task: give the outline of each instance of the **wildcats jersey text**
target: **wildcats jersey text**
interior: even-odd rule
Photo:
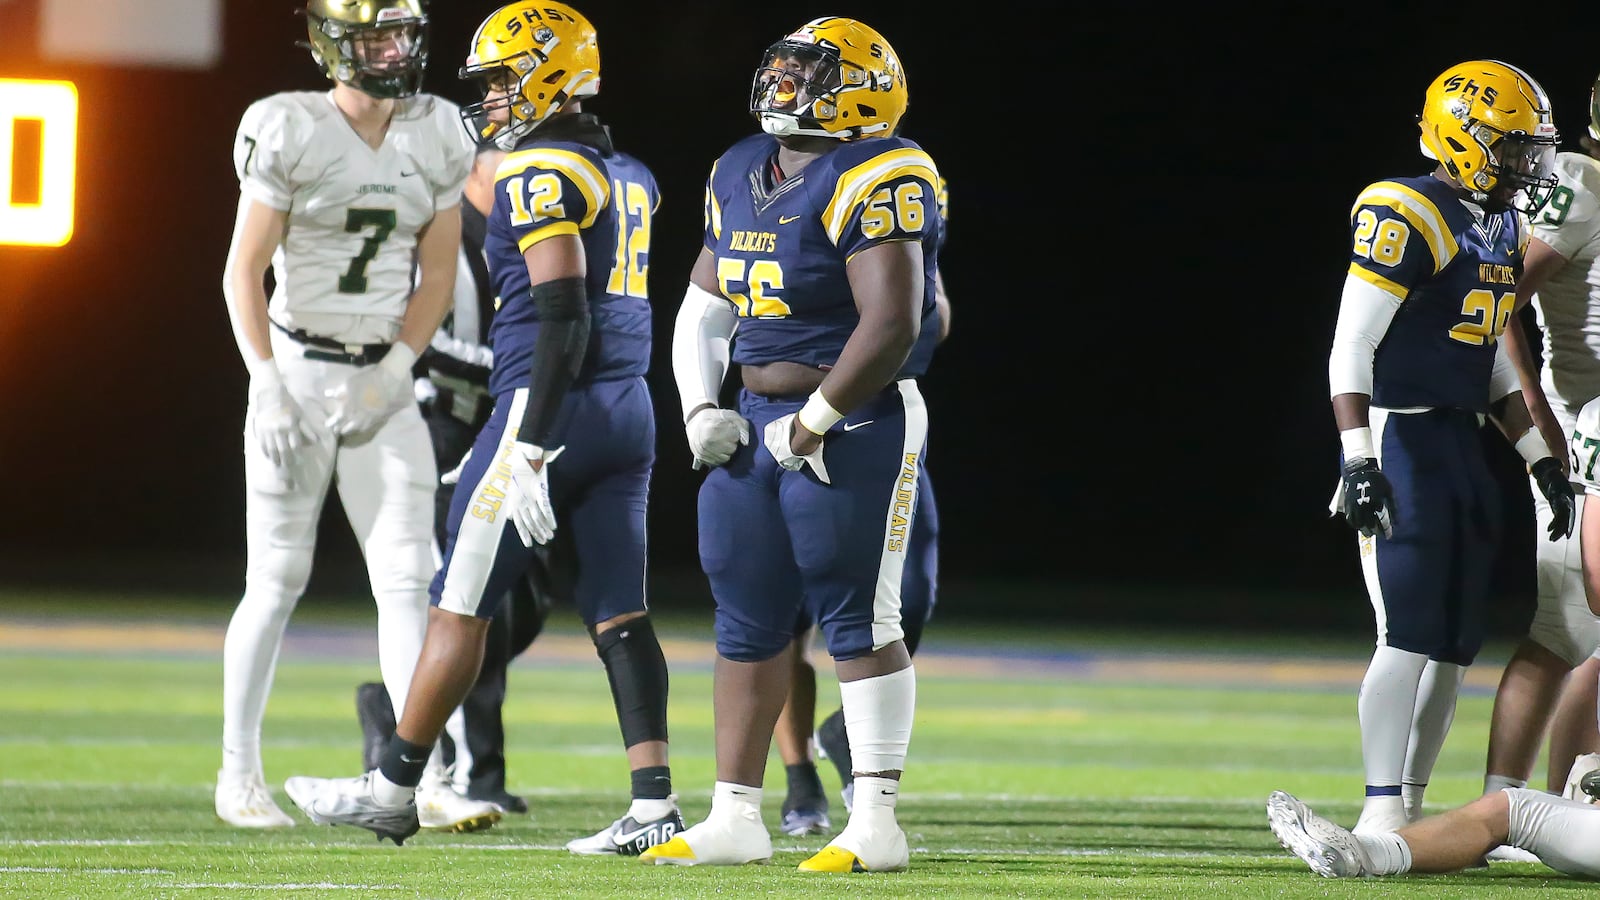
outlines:
[[[1430,175],[1376,182],[1361,192],[1351,212],[1352,248],[1348,272],[1403,300],[1375,353],[1373,405],[1393,409],[1428,407],[1487,412],[1496,344],[1511,315],[1528,237],[1520,216],[1514,212],[1484,213],[1460,200],[1451,186]]]
[[[653,319],[648,301],[647,280],[652,219],[661,199],[654,176],[637,158],[589,142],[563,139],[548,125],[508,155],[497,170],[495,204],[484,246],[502,307],[493,320],[490,337],[495,357],[490,388],[495,395],[527,386],[539,324],[523,254],[540,241],[559,234],[580,234],[589,263],[586,287],[591,317],[590,342],[577,383],[641,376],[649,369]]]
[[[254,102],[243,115],[234,144],[234,165],[244,196],[287,214],[289,228],[273,259],[275,290],[269,309],[275,318],[298,313],[364,315],[400,320],[413,287],[418,233],[442,210],[459,204],[474,155],[461,124],[456,105],[425,93],[398,101],[385,141],[376,150],[354,131],[328,92],[284,92]]]
[[[788,361],[819,367],[832,366],[859,320],[845,268],[850,256],[889,241],[919,241],[924,248],[923,335],[937,331],[934,280],[943,225],[938,200],[939,176],[931,159],[915,142],[898,137],[841,143],[798,173],[775,183],[770,173],[779,146],[775,138],[758,133],[735,144],[715,164],[707,184],[704,244],[715,255],[719,288],[740,317],[731,360],[741,365]],[[897,377],[921,376],[929,363],[934,341],[920,339]]]

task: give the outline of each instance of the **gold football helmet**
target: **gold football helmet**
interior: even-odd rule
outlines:
[[[855,19],[825,16],[814,20],[769,47],[755,75],[750,108],[767,133],[779,136],[807,135],[846,140],[893,135],[908,105],[907,82],[897,54],[879,33]]]
[[[460,114],[479,143],[490,139],[506,151],[573,100],[598,94],[600,82],[600,61],[596,30],[582,14],[557,0],[524,0],[501,7],[482,22],[472,40],[472,52],[459,72],[462,79],[477,79],[485,94],[483,101],[465,105]]]
[[[308,46],[318,64],[322,66],[329,79],[347,84],[371,96],[388,99],[412,96],[420,90],[428,55],[427,44],[428,20],[419,0],[309,0],[305,9],[309,39]]]
[[[1493,212],[1513,207],[1531,215],[1541,208],[1556,185],[1555,158],[1560,140],[1547,95],[1539,84],[1521,69],[1496,60],[1473,60],[1446,69],[1428,88],[1419,122],[1423,155],[1440,162],[1451,177],[1478,203]]]

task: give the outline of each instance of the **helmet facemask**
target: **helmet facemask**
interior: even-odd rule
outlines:
[[[767,133],[780,137],[804,135],[849,140],[887,129],[884,125],[833,130],[823,127],[835,122],[840,114],[840,93],[871,88],[872,73],[846,61],[831,47],[785,39],[769,47],[754,77],[750,108]]]
[[[1519,131],[1504,134],[1483,122],[1469,122],[1463,133],[1479,146],[1484,165],[1477,173],[1451,171],[1471,195],[1473,200],[1492,212],[1514,209],[1531,216],[1539,212],[1549,200],[1558,182],[1555,167],[1559,139],[1552,128],[1548,134],[1532,135]]]
[[[524,137],[564,108],[571,100],[595,94],[598,90],[598,76],[589,69],[565,68],[551,65],[552,54],[563,42],[549,26],[540,26],[532,35],[536,47],[494,60],[482,61],[475,54],[460,71],[461,79],[478,81],[484,100],[464,105],[461,110],[462,120],[475,141],[490,141],[508,152]],[[549,99],[542,112],[535,98]]]
[[[412,96],[420,91],[428,57],[428,21],[426,17],[410,15],[401,9],[384,9],[378,21],[370,24],[345,22],[307,12],[309,23],[313,32],[310,46],[314,57],[333,79],[378,99],[394,99]]]

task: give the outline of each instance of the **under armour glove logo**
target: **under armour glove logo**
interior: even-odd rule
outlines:
[[[1385,538],[1392,537],[1392,515],[1394,500],[1392,487],[1375,460],[1358,457],[1346,461],[1343,471],[1344,491],[1341,511],[1348,523],[1364,536],[1374,536],[1381,530]]]
[[[1552,455],[1536,461],[1529,469],[1541,493],[1549,504],[1552,514],[1552,520],[1549,526],[1549,540],[1555,541],[1571,536],[1575,526],[1576,513],[1574,492],[1558,461]]]

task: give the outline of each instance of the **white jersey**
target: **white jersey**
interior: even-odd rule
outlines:
[[[1561,152],[1556,159],[1560,183],[1550,203],[1532,219],[1532,233],[1568,261],[1548,279],[1532,300],[1545,341],[1540,383],[1562,428],[1570,434],[1579,410],[1591,399],[1600,396],[1600,161],[1580,152]]]
[[[360,137],[336,106],[331,92],[283,92],[254,102],[241,119],[234,150],[235,169],[244,195],[288,214],[287,231],[272,260],[275,287],[268,311],[279,322],[329,315],[374,317],[400,322],[413,289],[418,232],[433,219],[436,211],[459,205],[474,154],[454,103],[426,93],[398,101],[384,143],[376,150]]]

